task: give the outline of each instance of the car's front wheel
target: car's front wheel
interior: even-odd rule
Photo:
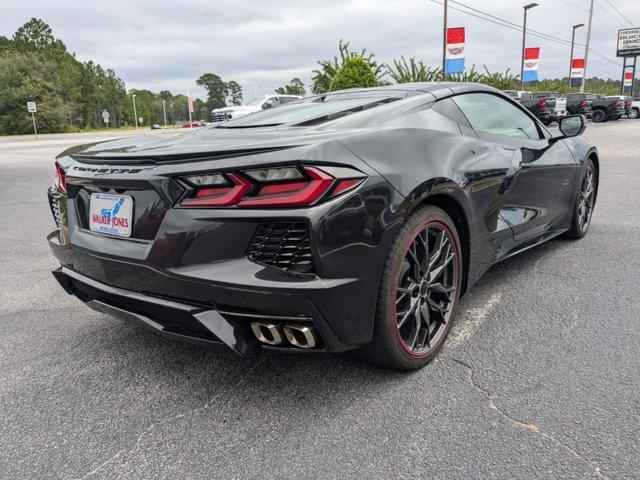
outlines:
[[[584,175],[574,203],[574,208],[572,214],[572,220],[570,228],[565,234],[566,238],[579,239],[585,236],[589,227],[595,203],[598,185],[598,180],[593,162],[590,158],[586,165]]]
[[[372,342],[362,349],[367,358],[383,366],[400,369],[414,369],[422,367],[432,360],[443,344],[452,326],[460,295],[462,269],[460,242],[453,220],[441,209],[434,206],[425,206],[414,212],[402,228],[394,242],[384,267],[378,297]]]
[[[634,107],[629,111],[628,117],[631,119],[636,119],[640,117],[640,108]]]

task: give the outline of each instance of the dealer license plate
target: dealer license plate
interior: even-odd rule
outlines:
[[[127,237],[131,236],[133,203],[133,199],[129,196],[92,193],[90,201],[90,214],[89,223],[91,231],[112,235]]]

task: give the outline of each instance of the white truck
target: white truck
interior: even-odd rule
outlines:
[[[212,110],[213,122],[220,122],[241,117],[253,113],[270,108],[274,108],[299,99],[303,97],[292,95],[287,95],[273,94],[262,97],[258,97],[244,105],[238,106],[232,106]]]

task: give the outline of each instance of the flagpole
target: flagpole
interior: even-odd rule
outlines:
[[[442,80],[445,81],[446,79],[446,59],[447,37],[447,20],[448,4],[448,0],[443,0],[444,7],[443,24],[443,29],[442,62]]]

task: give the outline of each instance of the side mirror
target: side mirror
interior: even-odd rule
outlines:
[[[268,100],[262,104],[262,108],[264,109],[268,109],[273,107],[273,103],[272,100]]]
[[[584,131],[586,127],[586,118],[582,115],[571,115],[562,118],[559,123],[559,128],[564,138],[569,138],[581,135]]]

